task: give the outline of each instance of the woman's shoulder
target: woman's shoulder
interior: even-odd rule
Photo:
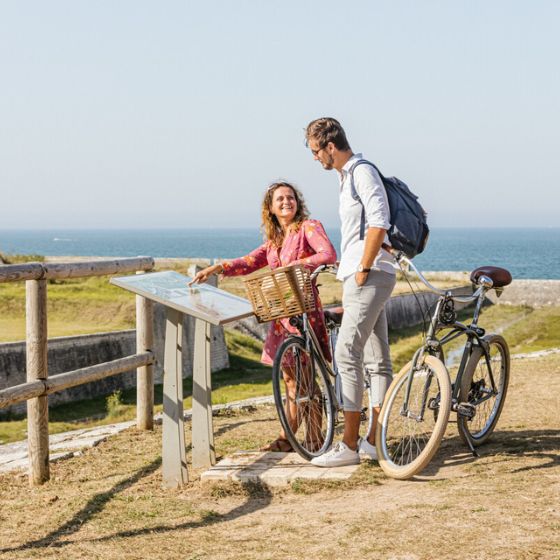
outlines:
[[[301,224],[303,229],[315,229],[319,227],[319,228],[324,229],[323,225],[322,224],[319,220],[310,218],[305,220]]]

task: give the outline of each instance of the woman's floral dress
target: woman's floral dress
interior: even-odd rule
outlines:
[[[301,264],[312,270],[323,264],[334,264],[336,260],[336,251],[327,236],[321,223],[316,220],[305,220],[297,231],[288,233],[280,250],[268,241],[247,255],[233,260],[222,262],[224,276],[246,275],[267,266],[273,269],[290,265]],[[288,333],[298,333],[297,329],[291,326],[288,319],[272,320],[265,342],[261,361],[266,364],[272,365],[274,357],[279,346],[285,339]],[[307,314],[309,322],[315,333],[326,358],[330,360],[331,356],[322,308],[317,288],[313,283],[313,289],[316,301],[316,310]]]

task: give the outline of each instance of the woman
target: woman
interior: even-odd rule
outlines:
[[[304,200],[298,189],[286,182],[278,182],[271,185],[266,192],[262,205],[262,226],[266,241],[259,247],[246,256],[208,267],[197,273],[193,282],[205,282],[211,274],[222,274],[226,276],[245,275],[267,266],[273,269],[290,265],[302,264],[312,270],[323,264],[333,264],[336,260],[336,252],[319,221],[310,219]],[[289,324],[288,319],[279,319],[271,322],[264,346],[261,361],[271,366],[277,350],[289,333],[297,333],[297,329]],[[313,290],[316,302],[316,310],[308,314],[309,321],[319,341],[327,360],[331,358],[326,329],[317,288],[313,284]],[[278,438],[261,450],[265,451],[287,452],[293,450],[283,430]],[[288,395],[295,395],[295,381],[288,371],[283,371]]]

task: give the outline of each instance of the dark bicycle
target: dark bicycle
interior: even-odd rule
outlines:
[[[505,269],[490,266],[478,268],[471,273],[470,278],[476,289],[471,296],[454,296],[451,292],[438,289],[431,285],[403,253],[392,251],[398,263],[408,265],[429,289],[440,296],[431,319],[424,343],[416,352],[413,358],[395,377],[386,394],[376,430],[376,445],[379,456],[379,464],[387,475],[399,479],[409,479],[426,467],[436,452],[444,435],[451,411],[456,412],[459,435],[476,457],[475,448],[485,442],[495,429],[505,400],[510,374],[510,356],[507,343],[501,335],[487,333],[477,322],[487,292],[492,289],[500,290],[512,282],[511,274]],[[443,361],[443,347],[462,335],[466,338],[454,383]],[[472,319],[468,325],[458,322],[454,302],[475,303]]]

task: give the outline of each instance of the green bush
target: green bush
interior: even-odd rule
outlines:
[[[116,418],[120,416],[123,411],[125,410],[126,406],[123,401],[122,396],[122,392],[120,389],[115,391],[110,395],[106,399],[106,405],[108,417],[112,418]]]

